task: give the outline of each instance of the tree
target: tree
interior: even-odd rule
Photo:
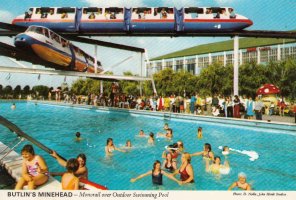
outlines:
[[[239,71],[239,93],[242,94],[253,97],[253,99],[256,95],[256,92],[259,87],[264,84],[268,82],[267,78],[265,75],[265,66],[263,65],[258,65],[255,61],[253,62],[247,63],[240,66]]]
[[[135,96],[139,96],[140,94],[139,85],[140,87],[140,82],[136,81],[128,81],[122,80],[124,81],[120,81],[119,83],[120,89],[121,87],[121,92],[123,92],[123,93]],[[133,72],[128,71],[123,73],[124,76],[135,76],[131,73]]]
[[[49,90],[50,89],[46,86],[42,85],[36,85],[38,86],[34,86],[32,89],[32,91],[36,94],[37,98],[38,96],[47,97]]]
[[[158,94],[161,96],[166,96],[171,94],[175,92],[174,91],[172,84],[174,71],[170,68],[165,68],[165,69],[160,71],[157,73],[153,75],[155,83],[155,85],[158,91]]]
[[[3,90],[3,94],[7,97],[13,94],[12,93],[13,90],[11,86],[6,86]]]
[[[22,91],[22,93],[26,96],[30,94],[30,85],[29,87],[28,85],[24,87]]]
[[[18,97],[21,93],[21,86],[19,85],[18,84],[15,88],[13,94],[14,92],[14,98]]]

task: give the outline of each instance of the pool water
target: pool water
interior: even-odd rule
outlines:
[[[59,154],[68,159],[76,156],[80,153],[85,153],[87,157],[87,166],[89,170],[89,179],[113,190],[153,190],[157,189],[166,190],[225,190],[236,180],[239,172],[247,173],[247,180],[255,190],[296,190],[296,172],[295,168],[296,146],[296,134],[292,131],[243,126],[239,126],[207,122],[173,119],[165,120],[161,117],[152,117],[122,112],[108,112],[99,110],[42,104],[26,103],[17,103],[17,110],[10,110],[11,103],[1,102],[0,107],[0,114],[14,123],[25,132],[50,148],[56,150]],[[151,176],[143,178],[134,183],[130,183],[130,179],[151,170],[155,160],[162,160],[161,156],[165,146],[177,141],[182,139],[186,152],[192,153],[202,151],[204,143],[210,143],[215,154],[221,157],[224,163],[224,157],[218,147],[226,145],[231,148],[239,150],[256,151],[259,155],[259,159],[250,161],[248,156],[240,153],[231,153],[228,157],[231,168],[230,174],[218,176],[205,172],[205,165],[202,157],[193,157],[191,161],[193,167],[195,183],[181,186],[165,177],[163,186],[157,187],[152,185]],[[174,138],[170,141],[163,138],[157,138],[154,146],[147,145],[147,138],[141,138],[137,136],[139,130],[143,129],[147,135],[150,132],[163,132],[163,123],[169,123],[169,127],[173,129]],[[129,138],[132,142],[133,147],[126,153],[115,151],[111,158],[106,158],[104,148],[108,137],[112,137],[116,147],[123,147]],[[0,141],[11,147],[16,144],[17,136],[1,125],[0,130]],[[51,172],[64,171],[53,158],[43,151],[35,147],[36,152],[44,157]],[[203,127],[203,138],[199,140],[196,133],[199,126]],[[77,131],[81,132],[82,141],[75,143],[75,135]],[[30,142],[26,141],[15,150],[19,152],[24,144]],[[180,167],[180,157],[177,163]]]

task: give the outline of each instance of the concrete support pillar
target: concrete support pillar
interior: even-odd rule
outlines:
[[[195,75],[199,74],[198,71],[197,71],[199,66],[198,65],[198,57],[196,54],[195,59]]]
[[[261,55],[260,48],[257,48],[257,64],[260,64],[261,60]]]
[[[223,53],[224,53],[223,66],[225,67],[227,63],[227,58],[225,50]]]
[[[176,71],[176,62],[174,57],[172,62],[174,63],[172,63],[173,67],[172,66],[173,71]]]
[[[94,56],[94,63],[95,73],[97,73],[97,66],[98,68],[97,63],[97,45],[95,45]]]
[[[239,92],[238,84],[239,68],[238,60],[239,48],[239,38],[238,36],[234,36],[234,72],[233,89],[234,95],[239,95],[238,90]]]
[[[281,46],[279,43],[277,50],[277,60],[280,61],[281,59]]]
[[[103,90],[103,81],[101,79],[100,84],[100,92],[102,95],[104,91]]]
[[[212,58],[211,53],[208,54],[209,58],[209,65],[213,64],[212,63]]]
[[[243,63],[243,57],[242,50],[239,50],[239,58],[240,60],[239,64],[242,65]]]

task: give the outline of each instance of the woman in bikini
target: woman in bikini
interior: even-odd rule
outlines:
[[[180,166],[179,170],[174,170],[176,171],[172,174],[175,175],[180,174],[181,184],[192,183],[194,182],[194,174],[192,166],[190,163],[191,161],[191,157],[189,153],[185,152],[182,156],[181,158],[182,162],[181,166]]]
[[[61,181],[63,191],[64,190],[78,190],[79,188],[79,178],[76,177],[74,173],[78,170],[79,166],[79,162],[74,158],[68,160],[66,166],[67,172],[63,174]]]
[[[118,150],[116,151],[124,152],[125,152],[125,151],[116,147],[115,146],[113,142],[113,139],[112,138],[108,138],[107,141],[107,145],[106,143],[105,150],[106,156],[110,156],[113,155],[113,151]]]
[[[142,174],[135,178],[133,178],[129,181],[133,182],[137,181],[137,180],[149,175],[152,175],[152,183],[155,185],[162,185],[163,183],[163,175],[167,177],[172,180],[176,181],[177,183],[181,184],[181,182],[175,178],[175,177],[170,174],[166,173],[165,171],[161,170],[161,165],[160,161],[156,160],[153,165],[153,169],[148,171],[147,173]]]
[[[23,189],[24,185],[28,185],[28,189],[31,190],[35,189],[36,187],[42,185],[47,182],[49,177],[48,174],[48,169],[46,164],[44,160],[41,156],[35,154],[34,150],[32,145],[25,145],[22,150],[21,153],[24,160],[23,159],[22,170],[22,176],[17,183],[15,189],[18,190]]]
[[[250,183],[249,185],[246,181],[246,174],[242,172],[238,174],[238,181],[234,182],[228,189],[228,190],[232,190],[233,188],[238,187],[239,189],[246,190],[251,190],[251,188]]]
[[[211,145],[209,143],[205,143],[204,146],[204,150],[200,152],[197,152],[190,155],[193,156],[200,156],[200,155],[204,157],[202,158],[208,159],[213,161],[214,159],[214,154],[211,149]]]

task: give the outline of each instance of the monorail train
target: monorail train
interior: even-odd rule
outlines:
[[[93,32],[120,33],[124,32],[157,33],[186,32],[228,32],[241,30],[253,24],[251,20],[241,15],[234,13],[233,8],[227,7],[189,7],[178,9],[174,7],[141,7],[133,8],[111,7],[107,8],[97,7],[85,7],[81,8],[71,7],[32,7],[24,14],[17,17],[13,20],[12,24],[23,26],[37,25],[44,26],[56,31],[77,32],[75,31],[92,33]]]
[[[77,71],[82,72],[88,72],[92,73],[95,72],[95,59],[91,56],[67,40],[56,33],[45,27],[41,26],[30,26],[25,32],[17,35],[14,42],[15,46],[21,49],[27,50],[31,50],[38,56],[44,60],[59,65],[61,70]],[[101,64],[98,60],[97,63],[97,72],[99,73],[103,71],[103,67],[102,69]]]

